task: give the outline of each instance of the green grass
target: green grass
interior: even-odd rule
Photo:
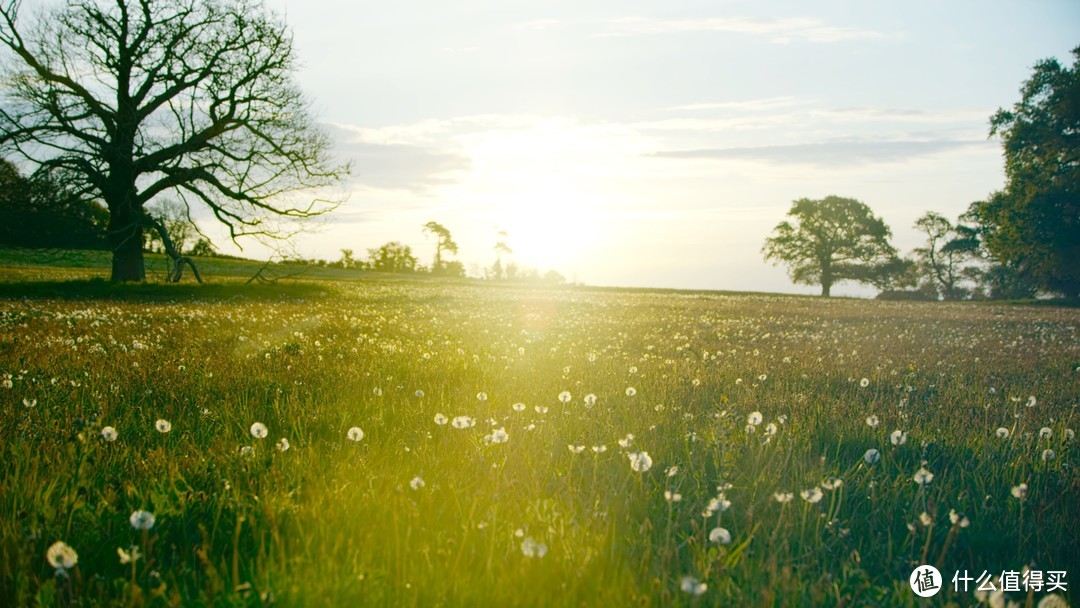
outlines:
[[[0,375],[12,385],[0,390],[0,605],[368,605],[419,606],[974,605],[974,594],[946,591],[932,600],[918,600],[906,583],[915,564],[934,563],[949,580],[955,571],[1080,570],[1076,416],[1080,392],[1080,312],[1068,308],[880,302],[771,296],[528,289],[430,281],[305,281],[266,287],[239,284],[111,286],[100,280],[22,282],[30,275],[55,280],[54,270],[27,268],[0,272]],[[58,540],[78,551],[78,566],[58,575],[45,553]],[[155,513],[156,525],[143,534],[128,519],[139,508]],[[627,453],[641,450],[653,459],[649,471],[633,472]],[[707,583],[700,597],[680,591],[684,575]],[[471,417],[476,426],[438,425],[435,415]],[[731,508],[705,517],[702,512],[721,491]],[[521,547],[527,537],[546,546],[546,556],[528,557]],[[135,564],[121,564],[117,548],[142,552]],[[729,545],[709,541],[716,526],[731,532]],[[923,466],[935,476],[924,488],[911,478]],[[807,503],[799,492],[821,488],[823,500]],[[951,509],[969,518],[970,528],[951,524]],[[270,429],[262,440],[249,433],[255,421]],[[1024,501],[1010,494],[1022,482],[1030,487]],[[908,433],[902,446],[889,441],[896,428]],[[873,447],[881,461],[869,466],[862,457]],[[117,429],[116,442],[101,438],[105,425]],[[364,430],[361,442],[346,438],[353,425]],[[155,431],[158,418],[172,422],[170,433]],[[763,420],[748,433],[748,418],[757,411]],[[844,480],[837,489],[821,487],[832,476]],[[504,428],[506,443],[484,440]],[[773,496],[786,491],[795,499],[782,505]]]

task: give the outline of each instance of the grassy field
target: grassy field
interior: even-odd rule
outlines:
[[[113,290],[99,282],[57,283],[97,272],[20,266],[0,275],[0,605],[783,606],[906,606],[1035,605],[1073,598],[1080,567],[1080,482],[1075,430],[1080,399],[1080,310],[1049,307],[882,302],[771,296],[532,289],[400,280],[310,281],[283,286],[152,285]],[[982,595],[953,591],[952,573],[1019,573],[1067,571],[1066,589]],[[931,600],[916,598],[907,580],[918,564],[937,565],[947,588]]]

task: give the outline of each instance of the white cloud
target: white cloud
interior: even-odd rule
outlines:
[[[995,143],[982,140],[943,140],[939,141],[842,141],[788,145],[664,151],[656,153],[657,157],[679,159],[706,159],[739,160],[779,165],[802,165],[838,168],[875,164],[906,162],[914,159],[962,150],[984,150],[997,148]]]

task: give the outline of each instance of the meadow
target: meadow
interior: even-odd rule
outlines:
[[[1073,600],[1080,571],[1080,481],[1075,433],[1080,395],[1080,309],[1046,306],[885,302],[801,297],[531,288],[402,280],[310,281],[284,286],[145,286],[111,292],[98,286],[34,288],[25,269],[8,272],[0,306],[0,605],[740,606],[1054,606]],[[1030,571],[1066,571],[1065,588],[1002,592],[953,591],[953,572],[1030,578]],[[931,599],[916,598],[907,579],[919,564],[937,565],[947,587]]]

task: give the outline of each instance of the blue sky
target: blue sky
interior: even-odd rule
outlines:
[[[549,268],[590,284],[810,292],[816,288],[791,285],[784,270],[764,263],[760,245],[795,199],[833,194],[861,199],[893,227],[895,246],[906,252],[920,243],[911,223],[928,209],[954,216],[1004,183],[999,144],[987,139],[988,116],[1019,99],[1019,88],[1037,60],[1053,56],[1065,61],[1080,39],[1080,3],[1072,2],[468,2],[369,2],[272,0],[294,31],[301,68],[297,76],[320,120],[337,140],[340,154],[355,161],[349,201],[296,244],[304,255],[335,259],[346,246],[360,252],[392,239],[411,244],[424,260],[433,254],[420,226],[431,219],[445,224],[458,239],[466,266],[491,264],[497,229],[505,229],[519,264]],[[868,291],[848,286],[835,292],[864,294]]]

